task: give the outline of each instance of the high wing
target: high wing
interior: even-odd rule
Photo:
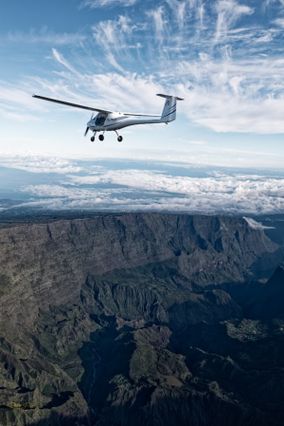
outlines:
[[[113,112],[112,111],[96,108],[83,105],[69,102],[64,101],[52,98],[40,96],[34,94],[33,97],[39,99],[52,102],[69,106],[83,109],[93,111],[109,114]]]

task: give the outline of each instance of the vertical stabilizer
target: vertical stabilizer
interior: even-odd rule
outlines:
[[[181,98],[173,96],[161,94],[156,95],[165,98],[165,102],[163,110],[161,117],[161,121],[167,123],[175,120],[176,118],[176,101],[179,100],[183,100],[183,98]]]

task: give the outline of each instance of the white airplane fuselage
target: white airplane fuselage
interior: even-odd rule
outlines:
[[[165,121],[161,121],[161,117],[156,117],[150,118],[152,117],[146,119],[142,117],[131,117],[126,115],[122,113],[112,113],[107,115],[107,116],[101,113],[98,114],[94,117],[87,123],[87,127],[94,132],[111,131],[115,131],[129,126],[141,124],[165,123]]]

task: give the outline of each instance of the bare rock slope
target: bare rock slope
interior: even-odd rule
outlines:
[[[279,247],[268,238],[261,229],[254,229],[243,218],[153,214],[101,215],[87,218],[49,220],[5,225],[0,230],[0,426],[43,425],[173,425],[211,426],[230,425],[280,425],[283,417],[283,313],[282,306],[277,300],[283,293],[272,288],[280,288],[282,274],[278,271],[270,284],[269,297],[278,308],[263,316],[266,286],[255,281],[266,276],[277,264]],[[251,300],[254,290],[258,296]]]

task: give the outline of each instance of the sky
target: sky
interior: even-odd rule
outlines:
[[[284,0],[36,0],[2,0],[0,11],[0,215],[25,209],[158,210],[251,215],[284,212]],[[156,93],[166,93],[185,98],[178,103],[177,120],[167,125],[134,126],[122,130],[123,143],[117,143],[114,132],[106,133],[104,142],[91,143],[84,133],[90,112],[36,100],[32,95],[38,94],[109,110],[154,114],[162,112],[163,100]]]
[[[140,0],[2,0],[0,7],[0,156],[48,156],[76,159],[121,158],[185,162],[197,165],[208,164],[217,166],[284,169],[284,0],[168,0],[164,1]],[[114,133],[107,134],[104,142],[93,142],[83,136],[89,116],[88,112],[47,103],[31,98],[34,93],[87,104],[96,107],[131,112],[160,113],[163,101],[154,95],[159,92],[172,94],[186,98],[178,106],[177,120],[168,126],[162,125],[138,126],[123,130],[124,143],[118,144]]]

